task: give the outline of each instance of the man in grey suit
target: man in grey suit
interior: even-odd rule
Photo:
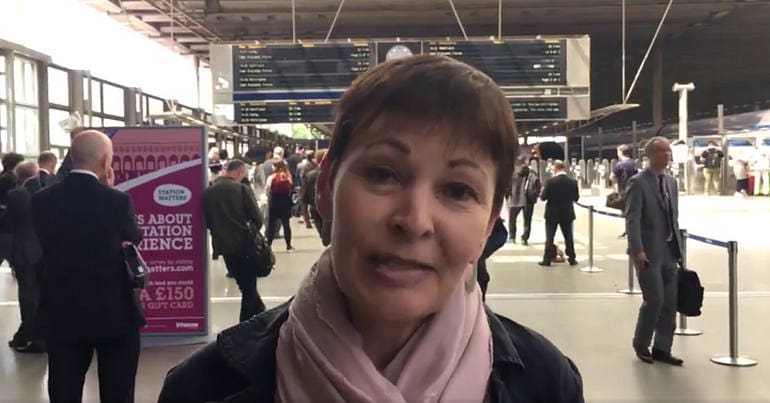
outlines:
[[[656,137],[649,140],[644,149],[649,161],[648,167],[631,178],[628,183],[626,207],[626,229],[628,236],[628,253],[635,265],[644,300],[640,309],[633,342],[633,347],[638,358],[647,364],[656,361],[679,366],[683,364],[683,360],[671,355],[676,313],[678,263],[681,259],[681,242],[678,224],[678,194],[676,179],[664,173],[672,154],[668,139],[661,137]],[[655,334],[652,353],[648,349]]]

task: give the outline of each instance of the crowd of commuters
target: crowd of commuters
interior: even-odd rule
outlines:
[[[242,294],[238,325],[222,331],[215,340],[169,371],[159,398],[160,403],[224,401],[362,401],[583,402],[582,382],[577,367],[543,336],[494,312],[484,304],[489,277],[485,260],[508,241],[528,245],[536,202],[545,201],[545,242],[541,266],[550,266],[561,253],[554,241],[557,228],[561,228],[568,265],[578,265],[574,244],[575,205],[581,192],[562,161],[554,161],[550,178],[542,181],[526,159],[520,160],[514,121],[503,93],[487,76],[460,62],[440,56],[418,56],[384,63],[364,73],[341,98],[329,150],[308,150],[298,146],[288,158],[280,146],[252,169],[240,158],[229,158],[225,150],[212,149],[208,156],[211,180],[203,195],[203,215],[212,239],[214,259],[221,257]],[[146,323],[140,303],[125,274],[122,247],[142,240],[129,195],[113,189],[112,144],[104,133],[88,130],[74,132],[70,151],[56,175],[57,155],[45,151],[33,162],[11,152],[3,157],[0,178],[0,258],[8,260],[18,283],[22,324],[8,345],[20,352],[48,352],[48,388],[51,402],[79,402],[93,352],[98,356],[101,402],[133,402],[140,345],[139,329]],[[677,298],[677,276],[682,256],[678,222],[678,184],[666,171],[672,154],[668,140],[656,136],[646,144],[647,167],[638,172],[629,147],[621,145],[612,178],[623,197],[628,249],[644,298],[631,344],[640,361],[682,365],[683,360],[671,354]],[[293,251],[291,217],[308,227],[314,226],[325,249],[307,273],[293,299],[268,311],[258,292],[254,262],[243,256],[251,229],[264,232],[269,247],[282,231],[287,253]],[[499,213],[507,199],[507,226]],[[265,212],[260,208],[259,193],[266,195]],[[517,222],[520,212],[524,221],[520,239]],[[423,157],[441,153],[445,157],[437,161]]]
[[[213,240],[214,257],[221,257],[243,294],[238,324],[168,372],[159,402],[258,401],[354,401],[583,402],[582,379],[575,364],[540,334],[498,314],[484,304],[484,295],[476,280],[479,263],[509,238],[499,214],[506,198],[523,197],[525,243],[537,194],[552,211],[573,198],[570,182],[562,186],[563,163],[540,192],[539,178],[527,170],[514,172],[519,143],[509,102],[489,77],[467,65],[446,57],[425,55],[386,62],[363,74],[341,98],[329,149],[310,152],[299,147],[287,159],[279,148],[263,165],[267,223],[254,193],[246,162],[215,149],[210,155],[211,185],[204,191],[202,213]],[[4,227],[10,250],[4,254],[19,279],[22,325],[10,344],[19,351],[48,351],[48,393],[52,402],[82,402],[83,387],[92,356],[97,355],[101,402],[133,402],[140,347],[139,329],[146,323],[138,295],[126,275],[123,248],[142,241],[129,195],[114,189],[111,139],[96,130],[74,132],[70,151],[55,177],[49,152],[33,163],[13,154],[5,155],[0,180]],[[270,245],[281,223],[287,251],[292,251],[291,216],[315,227],[326,246],[289,302],[267,311],[257,291],[253,263],[243,257],[251,228],[264,231]],[[547,229],[572,226],[568,217],[546,215]],[[574,248],[567,244],[570,263],[575,263]],[[490,233],[496,236],[492,247],[485,249]],[[445,155],[439,162],[424,155]]]
[[[77,130],[72,133],[71,148],[55,175],[57,156],[50,152],[42,152],[36,161],[25,161],[22,156],[10,153],[3,157],[4,172],[0,175],[3,239],[2,257],[8,259],[18,285],[21,324],[8,345],[19,353],[48,353],[48,389],[50,402],[78,402],[82,400],[84,380],[95,352],[97,357],[101,402],[133,401],[140,346],[139,330],[146,323],[138,295],[126,275],[123,247],[129,244],[138,245],[141,239],[130,197],[124,193],[113,189],[115,176],[112,167],[112,142],[105,134],[90,130]]]

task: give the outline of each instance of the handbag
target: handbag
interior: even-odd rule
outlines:
[[[133,289],[144,289],[148,284],[150,275],[150,271],[136,246],[132,244],[123,246],[123,255],[129,281]]]
[[[625,195],[617,192],[613,192],[607,195],[605,205],[606,207],[621,210],[625,210],[626,199]]]
[[[246,220],[246,228],[244,231],[244,241],[243,252],[246,259],[254,263],[257,277],[266,277],[273,271],[275,264],[275,258],[271,248],[268,244],[266,239],[259,231],[255,223],[248,219]],[[246,203],[250,202],[246,193],[246,188],[242,186],[242,197],[245,211]]]
[[[702,287],[698,274],[693,270],[682,267],[677,274],[677,284],[678,288],[677,299],[677,311],[683,315],[693,317],[701,315],[701,311],[704,295],[704,287]]]

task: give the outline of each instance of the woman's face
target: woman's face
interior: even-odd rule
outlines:
[[[363,136],[350,145],[336,172],[330,198],[333,222],[332,243],[332,259],[336,277],[342,290],[355,310],[375,319],[392,322],[420,320],[439,310],[451,293],[464,279],[471,265],[480,255],[494,221],[491,215],[494,192],[495,168],[491,160],[462,142],[452,147],[446,145],[449,132],[435,132],[405,131],[381,136]]]

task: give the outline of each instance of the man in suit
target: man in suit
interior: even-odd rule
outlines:
[[[681,258],[681,242],[678,223],[678,192],[676,180],[665,173],[672,153],[668,140],[662,137],[654,137],[645,145],[645,152],[648,158],[648,167],[631,178],[628,183],[625,215],[628,247],[628,253],[636,268],[640,286],[643,294],[643,302],[640,308],[633,341],[633,347],[638,358],[644,362],[651,363],[655,360],[674,365],[681,365],[684,361],[670,354],[676,325],[675,321],[677,298],[677,281],[678,263]],[[648,349],[655,334],[652,353]]]
[[[554,244],[554,239],[557,227],[560,227],[565,241],[566,254],[570,265],[574,266],[578,264],[574,248],[573,225],[575,218],[574,203],[579,200],[578,182],[567,175],[566,166],[561,160],[555,160],[552,166],[553,176],[547,180],[541,194],[541,199],[546,202],[545,214],[546,228],[546,242],[544,256],[539,265],[544,266],[550,266],[552,260],[556,255],[556,248]]]
[[[47,187],[53,185],[58,181],[56,175],[54,174],[58,160],[58,157],[52,151],[45,151],[38,156],[39,176],[41,187]]]
[[[10,263],[17,280],[21,323],[10,344],[16,351],[35,353],[44,351],[44,345],[35,328],[35,321],[38,309],[43,270],[42,259],[42,251],[33,224],[31,209],[31,196],[41,188],[38,178],[38,165],[32,161],[25,161],[16,166],[14,171],[20,186],[9,192],[7,196],[8,204],[8,225],[12,237]]]
[[[86,373],[96,350],[101,402],[133,402],[135,379],[140,348],[139,328],[144,325],[144,318],[127,274],[121,247],[128,242],[138,245],[141,239],[130,197],[107,186],[113,177],[111,166],[113,154],[111,140],[101,132],[89,130],[76,135],[70,151],[73,169],[61,182],[40,191],[32,196],[32,208],[35,226],[43,250],[45,272],[40,309],[40,316],[48,352],[48,389],[51,402],[80,402]]]
[[[229,277],[235,278],[242,295],[239,320],[244,321],[265,310],[265,306],[257,290],[257,279],[256,262],[245,257],[246,222],[250,222],[259,230],[264,223],[251,188],[241,183],[242,179],[246,177],[248,168],[242,160],[234,159],[228,163],[225,174],[216,179],[213,185],[203,192],[203,210],[206,226],[211,231],[214,257],[223,256]]]
[[[2,158],[2,162],[3,170],[0,174],[0,264],[4,260],[10,258],[11,240],[10,231],[7,224],[7,216],[6,212],[7,206],[7,196],[9,192],[17,187],[17,179],[14,173],[15,167],[25,159],[22,155],[15,153],[7,153]]]

